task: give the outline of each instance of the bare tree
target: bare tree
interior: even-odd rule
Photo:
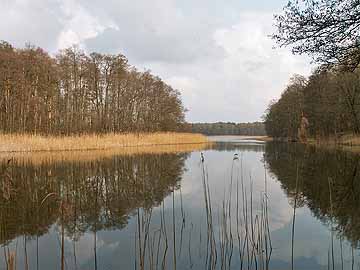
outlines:
[[[350,70],[354,70],[360,62],[360,45],[359,41],[360,35],[360,2],[357,0],[291,0],[284,8],[283,14],[275,15],[275,24],[277,28],[277,32],[272,36],[280,46],[291,46],[294,54],[307,54],[312,56],[316,62],[327,65],[336,64],[340,64]]]
[[[179,92],[167,85],[159,78],[152,75],[150,71],[140,72],[133,67],[129,66],[126,57],[120,54],[116,55],[93,53],[88,55],[75,46],[61,51],[53,58],[41,49],[30,45],[23,49],[16,49],[6,42],[0,42],[0,132],[10,132],[52,134],[66,134],[120,132],[137,132],[170,131],[178,129],[184,121],[185,110],[182,104]]]

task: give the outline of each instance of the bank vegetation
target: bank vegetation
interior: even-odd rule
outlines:
[[[264,123],[260,122],[239,123],[229,122],[217,122],[215,123],[191,123],[187,125],[188,130],[194,133],[198,133],[207,135],[211,136],[220,135],[225,135],[248,136],[264,136],[266,135]]]
[[[341,142],[348,142],[350,137],[355,143],[360,130],[360,72],[357,70],[353,72],[342,72],[335,70],[324,70],[318,69],[308,78],[297,76],[293,77],[278,101],[271,102],[264,116],[266,130],[269,136],[276,138],[285,139],[296,141],[299,139],[300,128],[302,119],[306,119],[307,123],[306,130],[307,136],[317,141],[330,140]]]
[[[206,137],[200,134],[180,133],[167,133],[163,132],[161,133],[119,134],[114,133],[94,135],[95,134],[74,136],[51,136],[49,137],[37,135],[18,135],[14,134],[8,135],[0,135],[0,154],[5,153],[51,151],[74,151],[97,150],[105,150],[130,147],[144,147],[151,146],[196,144],[209,143]]]
[[[314,141],[328,141],[349,144],[358,144],[360,140],[360,52],[359,40],[360,36],[360,1],[348,0],[338,1],[332,0],[298,1],[290,0],[284,8],[282,13],[275,15],[275,25],[277,30],[272,37],[280,47],[289,46],[295,54],[312,56],[313,61],[319,65],[308,78],[300,76],[293,76],[279,100],[271,102],[264,116],[266,130],[268,135],[280,139],[307,141],[309,137]]]
[[[94,52],[89,54],[75,47],[68,48],[51,55],[40,48],[28,45],[22,49],[17,49],[3,40],[0,44],[0,133],[11,133],[51,135],[67,135],[97,133],[127,133],[177,131],[184,122],[185,109],[182,103],[179,91],[174,89],[158,77],[146,70],[141,72],[129,64],[127,58],[121,54],[102,54]]]
[[[174,89],[149,71],[141,72],[129,64],[127,58],[121,54],[108,54],[92,53],[88,54],[76,47],[65,49],[51,55],[40,48],[28,45],[20,50],[3,40],[0,44],[0,152],[14,152],[76,150],[97,150],[133,146],[184,144],[208,142],[204,135],[177,133],[183,130],[185,110],[178,90]]]

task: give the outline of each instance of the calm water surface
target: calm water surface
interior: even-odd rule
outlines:
[[[16,269],[278,269],[308,269],[359,269],[360,254],[357,248],[360,237],[360,181],[358,169],[360,156],[347,152],[319,149],[292,144],[263,143],[234,137],[215,137],[216,145],[202,152],[117,156],[91,161],[44,163],[40,165],[16,161],[1,165],[2,179],[0,193],[0,242],[2,246],[0,261],[0,269],[7,269],[6,258],[16,256]]]

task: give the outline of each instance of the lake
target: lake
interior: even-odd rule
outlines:
[[[0,242],[2,246],[0,258],[0,269],[7,269],[8,262],[15,258],[17,269],[249,269],[358,269],[360,261],[358,246],[360,235],[360,200],[359,155],[346,151],[317,148],[303,145],[271,142],[265,143],[240,137],[213,137],[214,144],[203,149],[167,152],[150,151],[120,155],[105,155],[98,158],[43,160],[33,162],[29,159],[16,159],[1,164],[0,209]]]

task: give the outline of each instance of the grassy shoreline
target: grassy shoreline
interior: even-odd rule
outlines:
[[[151,154],[152,155],[182,153],[186,153],[196,151],[202,151],[206,149],[211,149],[213,143],[209,142],[209,143],[186,144],[166,145],[160,145],[116,148],[105,150],[77,151],[49,151],[27,152],[14,152],[10,153],[6,152],[0,152],[0,164],[6,162],[10,159],[14,160],[19,163],[38,165],[45,164],[63,162],[90,162],[101,159],[111,158],[114,156],[127,156]]]
[[[326,138],[318,139],[311,139],[308,141],[312,144],[323,145],[336,145],[352,147],[353,146],[360,146],[360,135],[352,134],[346,134],[336,137],[334,136]]]
[[[303,144],[307,145],[310,145],[318,147],[323,147],[331,149],[340,149],[349,151],[357,153],[360,153],[360,135],[350,133],[348,134],[344,134],[340,136],[335,137],[335,136],[319,138],[308,138],[307,142]],[[287,142],[291,142],[285,139],[281,139],[272,138],[270,139],[274,141]]]
[[[157,146],[172,145],[197,144],[207,143],[209,142],[206,136],[200,134],[163,132],[161,133],[121,134],[82,135],[76,136],[46,136],[23,134],[0,134],[0,153],[21,153],[38,152],[79,151],[102,150],[108,150],[132,147]]]

